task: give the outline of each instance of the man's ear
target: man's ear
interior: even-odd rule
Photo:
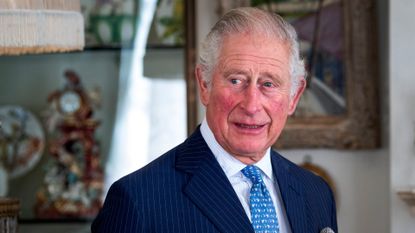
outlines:
[[[197,81],[199,89],[199,96],[201,101],[204,106],[208,106],[207,105],[209,101],[210,91],[208,85],[208,84],[203,78],[202,71],[202,67],[201,69],[200,65],[197,65],[195,70],[195,74]]]
[[[295,112],[296,107],[300,99],[300,98],[304,91],[306,87],[306,81],[304,78],[300,77],[301,80],[300,81],[298,84],[298,86],[293,96],[290,97],[290,102],[288,114],[291,115]]]

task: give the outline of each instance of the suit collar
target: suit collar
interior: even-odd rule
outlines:
[[[271,159],[274,173],[276,177],[280,190],[282,198],[287,215],[291,228],[292,233],[306,233],[309,225],[308,220],[309,218],[306,206],[304,191],[303,186],[301,183],[301,179],[297,178],[296,172],[293,172],[294,164],[293,164],[274,151],[271,151]]]
[[[254,233],[252,226],[232,186],[204,140],[198,128],[178,149],[176,160],[176,168],[189,174],[189,181],[183,191],[189,198],[217,228],[220,232],[250,232]]]
[[[212,152],[228,179],[233,176],[238,175],[242,169],[246,167],[246,165],[226,151],[217,141],[205,118],[201,123],[200,130],[201,134],[209,148]],[[270,153],[271,149],[269,147],[265,153],[264,157],[260,160],[255,163],[256,166],[261,169],[266,176],[272,180],[274,180],[273,176],[273,172],[270,157]]]
[[[189,181],[183,191],[189,198],[207,217],[221,232],[250,232],[254,233],[252,226],[232,186],[204,140],[198,128],[178,149],[176,160],[176,168],[189,174]],[[293,170],[294,165],[275,152],[271,150],[271,159],[273,170],[279,186],[282,198],[291,228],[292,233],[307,233],[309,214],[307,211],[303,187],[300,179]]]

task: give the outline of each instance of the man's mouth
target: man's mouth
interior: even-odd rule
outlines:
[[[262,125],[251,124],[235,123],[236,125],[237,126],[241,128],[248,129],[259,129],[264,127],[263,123]]]

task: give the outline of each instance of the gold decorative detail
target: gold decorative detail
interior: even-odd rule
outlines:
[[[1,232],[14,233],[18,232],[17,231],[17,220],[20,209],[20,202],[18,199],[10,198],[0,198],[0,228]]]
[[[402,190],[397,192],[397,194],[400,198],[402,200],[409,206],[412,213],[413,214],[415,215],[415,189],[409,189],[407,190]]]
[[[303,162],[300,166],[308,170],[321,177],[325,180],[332,190],[334,195],[335,199],[338,200],[337,196],[337,192],[336,187],[333,180],[326,170],[320,166],[316,164],[313,163],[310,155],[306,155],[304,158]]]
[[[18,214],[20,209],[20,202],[18,199],[12,198],[0,198],[0,217],[17,217]]]

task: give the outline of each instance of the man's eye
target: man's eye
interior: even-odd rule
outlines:
[[[231,79],[231,83],[235,85],[242,83],[241,82],[241,80],[237,79]]]
[[[272,82],[265,82],[263,85],[263,86],[268,87],[273,87],[274,86]]]

